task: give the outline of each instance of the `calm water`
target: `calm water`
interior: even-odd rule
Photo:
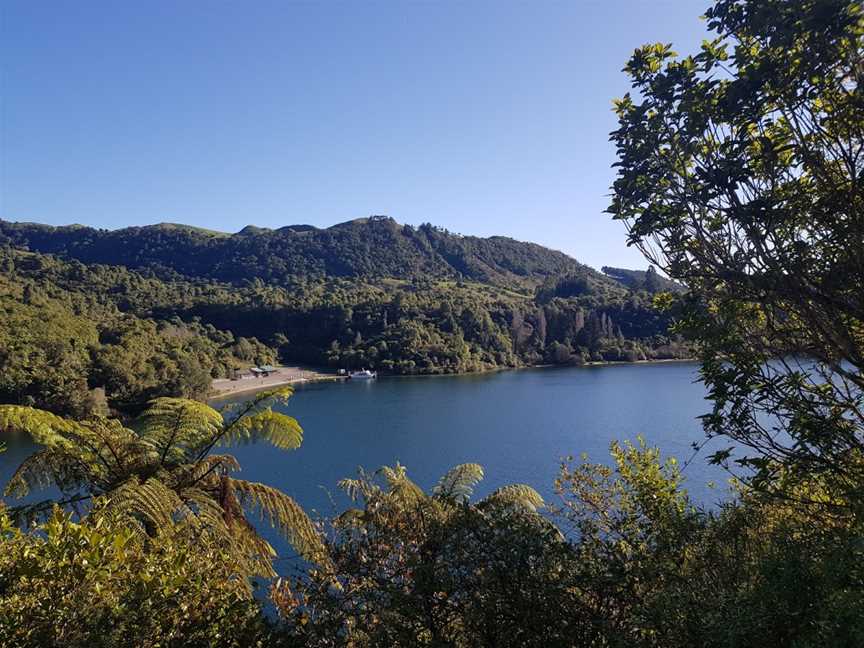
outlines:
[[[284,410],[298,419],[306,432],[302,448],[284,453],[267,445],[248,445],[231,449],[244,468],[239,477],[275,485],[297,499],[306,508],[326,515],[334,512],[327,491],[338,498],[337,480],[355,475],[359,465],[371,470],[398,461],[407,466],[410,476],[424,488],[431,488],[445,471],[457,463],[478,462],[486,468],[486,477],[476,492],[481,496],[506,483],[521,482],[534,486],[546,497],[552,496],[552,485],[561,457],[586,452],[593,461],[607,462],[609,443],[615,439],[633,439],[639,434],[682,462],[692,455],[690,443],[703,437],[697,416],[707,411],[703,385],[695,383],[696,366],[688,363],[510,371],[472,376],[419,378],[386,378],[368,382],[329,382],[300,386]],[[696,501],[709,505],[723,497],[723,488],[711,489],[705,485],[711,480],[725,485],[726,475],[697,457],[686,469],[687,486]],[[10,451],[0,457],[0,479],[5,483],[15,466],[34,449],[25,438],[6,439]]]

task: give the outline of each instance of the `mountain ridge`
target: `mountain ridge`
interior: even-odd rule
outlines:
[[[77,225],[59,226],[0,220],[0,243],[90,263],[118,265],[187,277],[236,282],[258,279],[279,285],[289,284],[296,277],[369,277],[469,279],[498,286],[529,292],[551,277],[574,273],[589,273],[598,282],[613,281],[562,252],[533,243],[502,236],[483,237],[455,234],[427,223],[417,227],[401,224],[389,217],[374,216],[341,222],[326,228],[300,224],[271,229],[248,225],[233,234],[175,223],[162,223],[109,230]]]

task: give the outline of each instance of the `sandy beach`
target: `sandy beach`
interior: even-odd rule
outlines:
[[[279,367],[277,371],[266,377],[245,377],[237,380],[225,379],[213,379],[211,386],[211,398],[216,398],[228,396],[238,393],[253,391],[281,385],[318,380],[329,380],[341,378],[335,374],[327,374],[298,367]]]

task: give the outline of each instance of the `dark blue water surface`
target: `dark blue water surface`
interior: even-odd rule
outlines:
[[[424,488],[431,488],[444,472],[457,463],[476,462],[485,466],[486,478],[475,491],[479,497],[504,484],[518,482],[534,486],[545,498],[553,498],[552,485],[563,456],[587,453],[592,461],[607,462],[609,442],[643,436],[651,444],[683,462],[692,456],[691,442],[703,439],[697,416],[708,411],[704,386],[696,382],[696,366],[687,362],[574,368],[520,370],[465,376],[401,378],[383,378],[373,381],[322,382],[300,385],[283,411],[297,418],[306,432],[301,449],[283,452],[263,443],[229,449],[244,467],[238,477],[277,486],[310,510],[326,516],[334,512],[328,492],[343,506],[346,500],[338,496],[337,480],[356,475],[359,465],[371,470],[398,462],[407,466],[410,476]],[[686,486],[696,501],[709,506],[724,497],[726,475],[698,457],[685,468]],[[0,456],[0,480],[5,484],[15,467],[36,448],[25,437],[5,438],[9,450]],[[722,486],[708,489],[708,481],[715,481]]]
[[[506,483],[527,483],[549,498],[562,457],[587,453],[592,461],[607,462],[610,441],[642,437],[683,462],[692,456],[691,442],[704,438],[697,416],[708,411],[704,386],[696,382],[696,365],[688,363],[654,364],[510,371],[468,376],[385,378],[371,381],[313,383],[298,387],[284,411],[298,419],[306,434],[299,450],[284,452],[265,445],[242,446],[231,450],[243,466],[242,477],[279,487],[307,507],[327,516],[332,510],[328,491],[335,496],[337,480],[356,475],[359,466],[372,470],[399,462],[406,466],[412,479],[425,488],[431,488],[442,474],[457,463],[472,462],[483,464],[487,476],[475,492],[479,497]],[[697,456],[685,469],[688,489],[696,501],[710,505],[723,496],[723,489],[706,487],[710,480],[724,485],[726,476]]]

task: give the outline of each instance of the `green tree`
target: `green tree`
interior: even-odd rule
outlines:
[[[299,505],[282,492],[268,486],[229,476],[240,467],[232,455],[211,453],[217,445],[244,440],[264,440],[281,449],[299,448],[303,432],[295,419],[272,409],[273,402],[284,402],[293,393],[289,387],[261,393],[243,405],[228,418],[203,403],[173,398],[155,399],[130,430],[115,419],[94,418],[79,422],[64,419],[45,411],[19,406],[0,406],[0,431],[24,431],[43,447],[23,462],[6,485],[5,495],[24,496],[35,488],[51,485],[60,490],[61,498],[9,508],[9,515],[18,522],[37,519],[57,505],[75,507],[96,497],[107,497],[109,509],[124,514],[131,526],[143,535],[153,536],[180,523],[214,538],[227,547],[243,576],[275,576],[272,564],[275,551],[257,532],[247,516],[255,511],[268,520],[307,561],[322,561],[326,559],[317,531]]]
[[[536,511],[545,504],[537,492],[525,485],[504,486],[478,502],[469,503],[474,488],[484,475],[478,464],[462,464],[447,472],[429,496],[409,479],[403,466],[382,468],[377,475],[343,480],[340,484],[361,507],[344,512],[333,524],[332,565],[309,577],[280,581],[272,591],[287,634],[303,646],[498,646],[570,646],[577,638],[568,622],[563,602],[571,596],[555,576],[566,548],[557,529]]]
[[[861,588],[864,565],[860,555],[861,521],[838,517],[817,519],[796,500],[827,497],[825,484],[815,480],[798,486],[794,500],[769,499],[739,483],[733,496],[710,513],[697,508],[682,487],[683,478],[677,463],[642,442],[611,445],[611,464],[593,464],[585,458],[575,466],[565,462],[555,486],[561,500],[552,517],[560,528],[571,530],[571,554],[561,575],[578,593],[575,604],[564,613],[593,629],[594,634],[580,645],[669,648],[758,646],[762,648],[857,646],[864,630],[864,593]]]
[[[82,416],[87,414],[89,394],[87,380],[91,368],[90,347],[98,343],[98,333],[92,322],[52,303],[45,303],[39,306],[22,304],[0,297],[0,400],[7,402],[34,405],[58,412]]]
[[[630,239],[653,263],[691,290],[679,325],[700,343],[703,375],[714,409],[704,420],[708,435],[730,437],[747,456],[738,460],[756,470],[758,481],[767,487],[780,464],[797,468],[783,472],[786,483],[817,473],[830,474],[838,488],[860,500],[860,485],[864,479],[864,408],[864,289],[864,189],[860,162],[864,149],[862,5],[852,0],[721,0],[706,12],[709,27],[718,34],[695,55],[679,58],[667,44],[648,45],[637,50],[627,65],[637,97],[626,96],[615,104],[620,126],[611,136],[619,151],[611,214],[627,223]],[[721,463],[734,456],[732,446],[713,455]]]
[[[266,623],[257,604],[249,597],[243,573],[237,569],[235,556],[217,540],[180,523],[144,539],[133,531],[118,511],[100,499],[85,520],[73,521],[72,516],[56,509],[47,521],[26,533],[15,527],[4,510],[0,512],[0,645],[27,648],[114,648],[125,645],[145,648],[168,647],[246,647],[267,645]]]

